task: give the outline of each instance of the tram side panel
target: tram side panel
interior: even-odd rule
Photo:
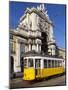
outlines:
[[[35,78],[35,70],[33,66],[33,59],[25,59],[24,62],[24,75],[23,79],[26,80],[34,80]]]
[[[59,67],[57,68],[46,68],[48,69],[45,68],[41,70],[42,73],[41,78],[43,78],[54,75],[63,73],[64,72],[64,68],[63,67]]]
[[[34,80],[35,78],[35,72],[34,68],[24,68],[24,78],[22,79],[27,80]]]
[[[43,61],[43,63],[42,65],[40,60],[42,59],[40,59],[36,58],[38,59],[35,58],[34,60],[30,58],[28,59],[23,60],[25,61],[24,66],[24,78],[22,79],[27,80],[33,80],[39,78],[46,78],[46,77],[54,75],[63,73],[64,72],[64,68],[62,64],[62,60],[47,60],[46,57]],[[44,63],[44,61],[45,61],[45,62]]]
[[[63,73],[64,72],[64,68],[62,64],[62,59],[61,61],[59,60],[43,60],[44,66],[43,70],[42,68],[41,71],[41,76],[42,78],[54,75]],[[45,61],[45,62],[44,63],[44,61]]]

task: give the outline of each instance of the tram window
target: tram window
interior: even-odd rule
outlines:
[[[59,61],[57,61],[57,67],[59,67]]]
[[[27,67],[27,59],[24,59],[24,67]]]
[[[31,59],[28,59],[28,67],[33,67],[33,59],[29,58]]]
[[[52,67],[51,66],[51,60],[48,60],[48,68]]]
[[[38,68],[40,67],[40,59],[35,59],[35,67]]]
[[[55,67],[57,67],[57,60],[55,60]]]
[[[62,65],[62,61],[59,61],[59,67],[63,66]]]
[[[47,61],[48,60],[44,59],[44,68],[47,68]]]
[[[52,67],[54,67],[54,60],[52,60]]]

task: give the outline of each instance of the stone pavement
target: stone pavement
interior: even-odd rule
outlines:
[[[36,81],[29,82],[31,81],[28,82],[23,80],[23,78],[18,78],[11,80],[10,81],[10,88],[25,88],[34,87],[38,87],[42,86],[40,87],[45,86],[57,86],[55,85],[60,86],[61,86],[66,84],[65,77],[66,79],[65,75],[60,76],[54,77],[48,79]]]

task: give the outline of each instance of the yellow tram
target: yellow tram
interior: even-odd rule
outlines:
[[[64,59],[60,58],[49,57],[43,56],[25,56],[24,59],[24,75],[23,79],[26,80],[32,80],[39,79],[54,75],[63,73],[64,71],[64,66],[63,65]]]

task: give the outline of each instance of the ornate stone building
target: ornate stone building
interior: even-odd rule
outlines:
[[[59,50],[59,56],[64,58],[65,60],[66,56],[66,52],[64,48],[59,48],[58,52]]]
[[[56,44],[53,33],[53,24],[48,15],[48,13],[46,9],[44,8],[44,4],[42,4],[36,8],[35,7],[29,8],[27,8],[24,14],[20,19],[20,22],[17,28],[15,29],[17,30],[10,30],[10,55],[12,60],[11,61],[12,65],[11,66],[12,70],[10,71],[15,72],[20,72],[22,71],[23,61],[23,57],[24,53],[31,51],[35,51],[35,52],[47,55],[56,56],[58,56],[58,53]]]

